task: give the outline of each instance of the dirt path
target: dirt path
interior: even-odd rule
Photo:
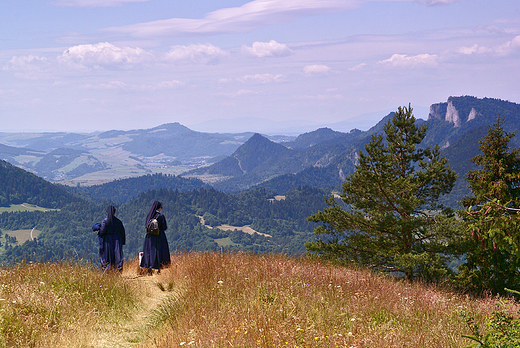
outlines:
[[[164,291],[159,288],[158,284],[164,280],[162,276],[155,274],[151,276],[138,276],[135,271],[132,274],[124,272],[122,276],[126,281],[133,283],[143,291],[143,298],[140,305],[138,305],[134,313],[130,313],[129,318],[115,323],[108,323],[105,325],[100,325],[96,328],[93,339],[88,347],[97,348],[116,348],[143,347],[144,342],[147,338],[146,334],[148,331],[146,327],[159,305],[168,298],[177,294],[173,291]]]

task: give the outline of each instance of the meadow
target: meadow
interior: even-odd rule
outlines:
[[[8,207],[0,207],[0,214],[4,212],[23,212],[42,211],[44,212],[49,211],[54,211],[58,209],[50,209],[27,203],[23,203],[21,204],[13,204]]]
[[[18,245],[22,245],[25,241],[34,239],[35,238],[41,233],[41,231],[34,229],[22,229],[20,230],[1,230],[2,234],[0,238],[2,245],[5,245],[5,234],[7,234],[11,237],[15,237]]]
[[[0,347],[155,347],[160,348],[185,346],[202,347],[381,347],[464,347],[472,342],[461,335],[471,332],[462,313],[470,314],[480,328],[503,299],[492,297],[475,298],[437,287],[390,278],[367,271],[340,267],[309,258],[270,254],[256,255],[243,253],[193,252],[172,254],[172,266],[150,276],[141,275],[137,260],[127,262],[122,274],[99,271],[96,266],[71,263],[20,264],[0,271]],[[511,301],[510,311],[517,310],[517,304]]]

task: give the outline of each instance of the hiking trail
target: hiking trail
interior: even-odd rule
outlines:
[[[137,287],[143,292],[143,297],[132,313],[125,313],[129,316],[116,321],[110,321],[105,324],[100,323],[92,332],[97,336],[93,337],[88,347],[97,348],[126,348],[143,346],[149,338],[147,334],[150,330],[146,328],[155,312],[163,302],[169,298],[179,295],[174,291],[163,291],[159,286],[165,279],[162,274],[144,275],[139,275],[135,272],[123,271],[122,276],[125,282],[136,283]]]

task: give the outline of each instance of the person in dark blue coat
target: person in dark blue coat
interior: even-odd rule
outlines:
[[[139,266],[148,270],[150,275],[153,271],[154,268],[160,272],[160,268],[170,265],[171,261],[170,256],[170,252],[167,239],[165,233],[167,226],[166,220],[163,214],[160,213],[162,209],[162,203],[155,200],[146,218],[145,225],[146,227],[149,221],[154,217],[157,219],[159,227],[159,235],[146,234],[143,246],[143,255]]]
[[[125,245],[126,239],[125,230],[123,224],[115,215],[116,208],[111,205],[106,208],[107,216],[102,222],[99,231],[98,236],[103,239],[99,241],[100,247],[99,251],[101,266],[104,271],[114,268],[121,272],[123,268],[123,245]]]

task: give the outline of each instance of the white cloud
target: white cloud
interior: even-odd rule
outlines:
[[[489,54],[499,56],[507,56],[513,54],[520,49],[520,35],[513,37],[513,40],[508,41],[503,44],[494,47],[490,47],[480,46],[475,44],[470,47],[463,46],[459,47],[456,51],[457,53],[465,55],[480,54]]]
[[[424,5],[428,6],[445,5],[459,1],[461,0],[414,0],[417,2]]]
[[[108,7],[121,6],[128,3],[141,2],[151,1],[149,0],[55,0],[50,3],[53,5],[65,7]]]
[[[511,41],[509,41],[502,45],[496,48],[496,53],[500,55],[508,55],[513,53],[520,49],[520,35],[514,37]]]
[[[168,89],[174,89],[180,87],[184,85],[184,83],[178,80],[172,80],[168,81],[163,81],[155,85],[151,85],[141,84],[143,85],[130,84],[120,81],[111,81],[107,83],[102,83],[98,85],[87,84],[85,87],[86,89],[111,90],[137,91],[152,91]]]
[[[184,34],[212,34],[246,32],[265,26],[288,22],[296,18],[351,10],[359,7],[361,3],[359,0],[254,0],[239,7],[225,8],[209,13],[202,19],[173,18],[142,23],[127,26],[107,28],[106,31],[129,34],[137,37],[178,36]]]
[[[48,72],[50,65],[49,59],[45,57],[41,57],[32,55],[26,56],[15,56],[5,64],[2,68],[3,71],[12,71],[16,76],[25,78],[34,79],[42,76]]]
[[[173,80],[169,81],[165,81],[161,82],[158,86],[158,89],[171,89],[179,87],[184,85],[184,83],[178,80]]]
[[[378,62],[381,64],[386,64],[394,67],[403,68],[418,68],[431,67],[429,68],[437,67],[438,63],[438,56],[434,54],[433,55],[427,54],[421,54],[413,56],[410,56],[398,54],[394,54],[391,58]]]
[[[153,55],[145,50],[139,48],[121,47],[116,46],[107,42],[101,42],[97,44],[89,44],[74,46],[64,51],[62,55],[57,57],[59,63],[68,66],[80,68],[127,68],[134,67],[140,64],[144,63],[153,59]]]
[[[232,93],[220,93],[216,95],[229,97],[231,98],[234,98],[242,96],[253,95],[259,95],[264,93],[260,92],[259,92],[246,89],[241,89],[236,92]]]
[[[243,46],[243,50],[249,54],[260,58],[267,57],[281,57],[290,55],[293,53],[286,44],[281,44],[273,40],[268,41],[270,42],[254,42],[251,47]]]
[[[365,66],[367,65],[364,63],[360,63],[362,64],[359,64],[353,67],[347,69],[350,71],[356,71],[361,69]]]
[[[303,70],[305,74],[320,74],[329,72],[331,70],[330,67],[329,67],[325,65],[308,65],[304,67]]]
[[[494,50],[492,50],[486,47],[480,46],[476,44],[475,44],[470,47],[465,47],[463,46],[458,48],[456,52],[466,55],[479,54],[490,53]]]
[[[208,43],[204,44],[197,44],[172,46],[169,52],[165,53],[165,59],[169,61],[190,61],[195,62],[214,63],[218,61],[221,57],[223,57],[229,54],[220,48],[212,45]]]
[[[274,75],[267,73],[265,74],[264,74],[247,75],[239,79],[238,80],[242,82],[246,82],[259,83],[263,84],[275,82],[280,82],[283,80],[283,76],[280,74]]]

